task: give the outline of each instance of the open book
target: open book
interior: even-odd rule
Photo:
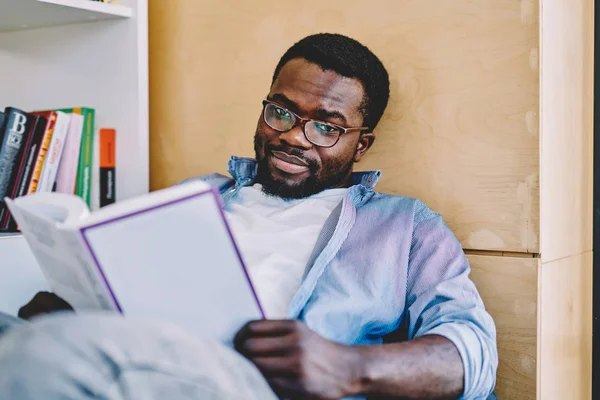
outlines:
[[[72,305],[77,310],[108,310],[134,316],[160,318],[177,324],[203,338],[214,339],[230,344],[235,333],[249,320],[265,318],[221,207],[219,192],[202,182],[190,182],[110,205],[91,213],[84,201],[77,196],[59,193],[38,193],[6,201],[10,210],[54,292]]]

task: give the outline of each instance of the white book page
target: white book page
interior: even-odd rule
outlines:
[[[86,255],[82,254],[81,243],[74,239],[80,233],[62,231],[57,227],[68,218],[68,212],[66,208],[52,204],[40,203],[42,204],[29,203],[24,208],[11,201],[9,207],[25,238],[33,255],[37,261],[53,291],[60,297],[64,299],[77,310],[114,310],[114,304],[111,300],[105,288],[101,288],[98,296],[97,279],[92,278],[84,262]]]
[[[262,318],[262,313],[254,292],[226,225],[216,196],[211,190],[144,212],[140,212],[121,219],[83,229],[83,233],[105,275],[124,314],[162,318],[179,325],[200,337],[218,340],[229,345],[235,333],[249,320]]]

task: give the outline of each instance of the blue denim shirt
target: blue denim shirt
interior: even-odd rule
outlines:
[[[459,242],[438,214],[417,199],[374,192],[374,188],[381,175],[380,171],[353,173],[354,184],[347,192],[341,204],[327,220],[308,264],[305,276],[289,307],[288,318],[303,320],[313,330],[328,339],[349,345],[379,344],[396,332],[403,332],[404,338],[410,339],[429,334],[445,336],[456,345],[464,364],[464,392],[461,399],[486,399],[494,388],[498,361],[495,326],[469,276],[470,267]],[[255,159],[232,157],[227,167],[233,179],[214,174],[198,178],[220,189],[225,207],[234,200],[240,188],[253,184],[256,176],[256,163]]]

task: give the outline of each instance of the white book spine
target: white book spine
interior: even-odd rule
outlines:
[[[57,117],[53,134],[48,150],[38,185],[38,192],[48,192],[52,191],[56,179],[58,168],[63,152],[69,128],[70,117],[69,114],[57,111]]]
[[[84,121],[84,116],[77,114],[71,114],[70,119],[69,130],[57,174],[56,181],[56,192],[70,194],[74,194],[76,183],[81,140]]]
[[[79,212],[70,209],[74,200],[67,201],[70,205],[61,206],[51,198],[49,203],[37,202],[41,195],[57,195],[55,194],[36,193],[19,199],[27,199],[25,207],[20,207],[18,203],[8,199],[7,205],[18,224],[21,228],[31,250],[53,291],[60,297],[64,299],[77,310],[98,310],[119,311],[116,301],[101,272],[97,268],[90,250],[86,245],[79,230],[71,228],[66,228],[58,221],[71,212],[76,216],[80,214],[85,215],[85,206],[81,207]],[[38,206],[48,204],[54,206],[46,209]],[[43,212],[49,209],[54,210],[49,215]]]

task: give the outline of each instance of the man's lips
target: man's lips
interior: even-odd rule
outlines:
[[[303,160],[298,157],[279,151],[271,151],[272,156],[271,160],[274,166],[278,169],[284,172],[291,174],[299,174],[305,172],[309,170],[309,166],[307,162]]]

